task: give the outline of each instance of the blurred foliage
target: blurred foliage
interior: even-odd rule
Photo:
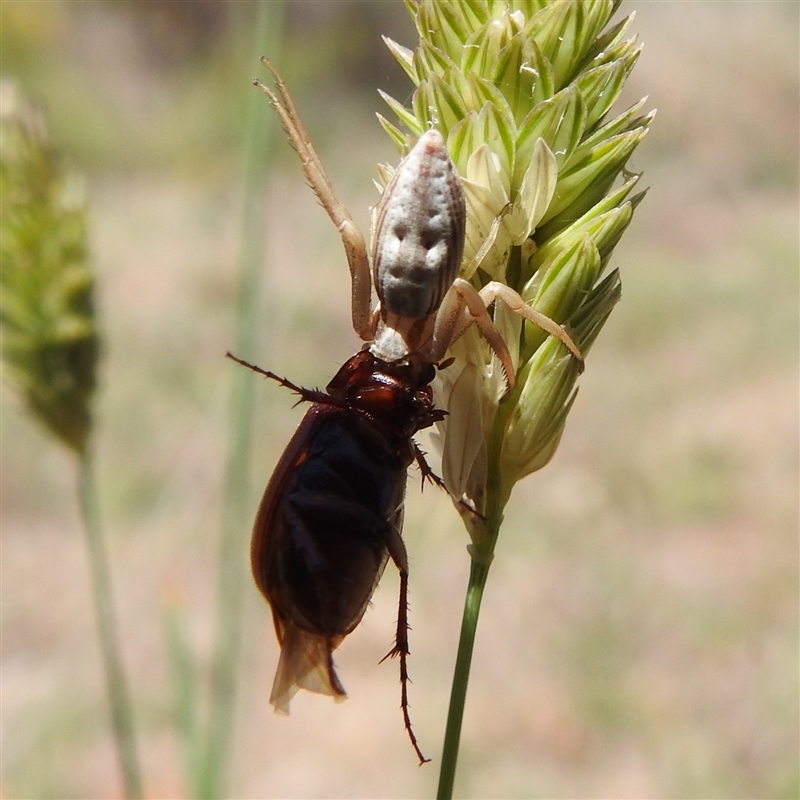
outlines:
[[[25,75],[26,88],[48,97],[54,138],[88,170],[132,171],[147,163],[152,170],[168,166],[191,176],[220,176],[229,174],[231,161],[236,159],[244,117],[242,97],[258,67],[248,56],[257,3],[231,3],[219,0],[158,3],[135,0],[100,0],[82,3],[58,2],[42,5],[21,0],[4,1],[1,60],[3,75]],[[405,92],[404,80],[380,39],[380,32],[410,29],[402,3],[343,3],[289,2],[281,67],[298,95],[308,88],[312,96],[309,118],[317,115],[330,122],[329,110],[333,101],[346,102],[354,93],[375,97],[375,75],[381,75],[380,87]],[[50,91],[55,80],[59,91]]]
[[[67,170],[48,141],[45,125],[33,106],[9,82],[0,87],[0,199],[3,211],[0,221],[0,323],[2,327],[2,354],[10,379],[21,389],[32,413],[69,447],[81,453],[85,448],[91,425],[91,401],[96,383],[95,371],[99,346],[93,311],[93,279],[88,261],[83,194],[75,176]]]

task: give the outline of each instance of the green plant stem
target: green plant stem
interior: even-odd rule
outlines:
[[[469,580],[465,601],[460,636],[452,685],[437,794],[438,800],[448,800],[452,797],[469,676],[480,608],[490,564],[476,561],[473,557],[471,564]]]
[[[142,798],[142,786],[137,757],[133,719],[124,668],[119,645],[113,603],[109,563],[99,517],[93,467],[89,451],[85,450],[80,456],[79,467],[79,496],[86,538],[91,582],[99,640],[101,648],[111,713],[111,718],[117,753],[126,799]]]
[[[511,490],[500,481],[499,461],[506,421],[505,404],[501,404],[493,426],[494,430],[489,443],[486,495],[486,516],[482,519],[475,518],[470,526],[472,542],[470,549],[471,563],[453,679],[442,754],[437,800],[448,800],[452,798],[470,670],[481,605],[497,540],[503,520],[503,512]]]
[[[240,649],[246,543],[250,525],[250,487],[248,478],[252,436],[252,414],[255,382],[244,369],[233,372],[233,394],[231,402],[231,448],[226,468],[223,499],[223,527],[218,558],[217,629],[211,668],[210,707],[206,745],[200,765],[201,773],[192,780],[198,799],[223,797],[230,756],[236,694],[236,680]],[[263,188],[270,143],[271,116],[262,94],[251,87],[245,105],[242,176],[242,223],[236,322],[235,353],[250,356],[256,338],[260,277],[263,270],[265,247],[264,231]],[[252,42],[252,64],[254,72],[262,52],[274,52],[277,47],[283,14],[283,2],[258,2]]]

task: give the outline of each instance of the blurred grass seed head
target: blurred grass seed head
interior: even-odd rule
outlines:
[[[83,188],[76,175],[67,170],[49,142],[42,115],[11,81],[4,80],[0,85],[0,281],[0,329],[2,333],[2,354],[6,377],[19,389],[32,413],[67,446],[80,454],[85,451],[91,424],[91,402],[96,383],[96,367],[99,345],[93,310],[93,278],[88,262],[85,206]]]
[[[387,38],[385,42],[416,86],[410,109],[387,95],[383,96],[407,134],[379,114],[382,126],[404,154],[420,134],[434,126],[443,133],[466,190],[468,216],[465,251],[460,274],[479,289],[493,279],[511,286],[532,307],[565,326],[585,355],[621,295],[617,271],[604,275],[610,256],[644,193],[630,196],[640,177],[625,171],[626,162],[646,134],[655,112],[640,115],[646,97],[609,121],[605,118],[641,52],[635,37],[625,39],[633,14],[604,31],[621,0],[574,1],[520,0],[425,1],[408,3],[421,40],[414,52]],[[506,398],[504,377],[486,342],[471,328],[452,348],[455,366],[439,374],[435,387],[439,404],[451,412],[437,432],[443,452],[443,477],[454,498],[466,497],[484,511],[488,480],[502,510],[516,481],[545,465],[556,451],[574,396],[579,366],[560,343],[497,302],[494,318],[511,351],[518,383]],[[394,168],[382,164],[381,177],[385,186]],[[621,173],[625,182],[613,188]]]

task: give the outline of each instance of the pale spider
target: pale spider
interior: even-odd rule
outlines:
[[[371,267],[364,236],[336,196],[284,82],[270,61],[262,56],[261,61],[274,77],[277,94],[255,78],[253,83],[267,95],[300,158],[308,182],[341,235],[351,274],[351,308],[353,328],[375,357],[388,362],[403,360],[420,368],[443,363],[447,349],[475,322],[502,366],[510,390],[516,380],[510,352],[487,310],[499,298],[513,311],[563,342],[580,364],[584,363],[581,353],[566,331],[553,320],[531,308],[515,290],[495,280],[478,289],[458,275],[464,247],[466,208],[462,184],[439,130],[426,131],[399,165],[383,193],[374,214]],[[490,247],[493,238],[492,233],[474,259],[479,263]],[[371,307],[371,290],[373,282],[378,298],[377,306]]]

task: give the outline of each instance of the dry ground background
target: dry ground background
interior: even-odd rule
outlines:
[[[624,298],[592,353],[560,451],[548,469],[522,483],[514,495],[485,600],[465,725],[458,795],[477,798],[789,798],[798,796],[798,12],[793,2],[630,2],[645,49],[626,93],[629,101],[648,93],[660,113],[632,165],[652,188],[613,259],[623,272]],[[104,345],[98,438],[102,509],[110,544],[125,659],[131,674],[148,798],[184,798],[163,627],[166,596],[183,602],[200,668],[206,667],[212,637],[216,555],[232,364],[221,357],[231,344],[239,219],[237,174],[241,103],[257,68],[248,34],[253,8],[249,3],[4,2],[2,12],[2,71],[44,100],[56,142],[87,178]],[[112,798],[120,794],[107,719],[71,460],[30,421],[7,386],[2,394],[2,791],[5,798]],[[266,702],[277,654],[267,610],[254,589],[247,588],[231,797],[423,798],[434,794],[437,767],[418,767],[401,728],[395,664],[376,665],[391,641],[397,582],[389,570],[362,625],[337,657],[350,698],[343,706],[315,696],[298,696],[289,719],[273,716]],[[409,90],[400,69],[383,53],[379,32],[412,46],[415,40],[401,3],[295,1],[289,4],[281,64],[338,190],[361,224],[367,225],[375,161],[395,158],[372,115],[383,109],[375,87],[405,99]],[[280,141],[274,168],[264,180],[265,293],[257,359],[303,384],[323,384],[357,345],[348,323],[348,272],[335,231],[306,188],[292,151]],[[412,701],[417,733],[426,751],[438,761],[467,568],[464,532],[447,499],[410,481],[406,528],[412,567]],[[279,388],[259,381],[254,481],[262,486],[301,413]]]

